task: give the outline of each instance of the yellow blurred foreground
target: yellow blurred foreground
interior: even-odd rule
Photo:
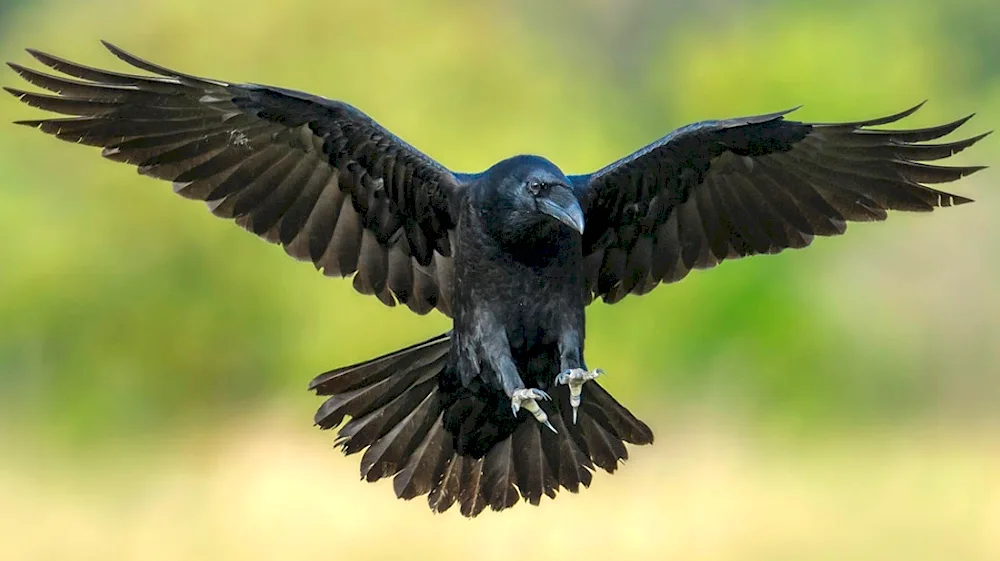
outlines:
[[[597,474],[591,490],[467,521],[456,510],[434,517],[424,502],[395,500],[391,485],[359,482],[357,458],[330,449],[334,436],[308,426],[318,400],[304,391],[305,381],[324,370],[380,355],[445,331],[448,319],[387,309],[342,281],[332,281],[170,192],[170,187],[100,158],[96,149],[72,146],[8,122],[42,116],[0,91],[0,348],[0,561],[591,561],[1000,561],[1000,133],[955,158],[954,163],[994,167],[947,188],[978,203],[921,216],[897,213],[885,224],[852,225],[843,238],[818,240],[809,250],[731,262],[645,296],[588,309],[587,362],[608,369],[608,389],[641,418],[744,419],[655,423],[657,445],[636,451],[618,475]],[[515,153],[542,153],[572,174],[594,170],[687,122],[772,112],[805,103],[794,119],[829,121],[873,118],[930,98],[931,104],[901,126],[925,127],[980,111],[963,132],[976,135],[1000,124],[1000,3],[996,0],[754,1],[568,0],[325,2],[314,0],[0,0],[0,60],[38,66],[22,48],[35,47],[88,64],[125,70],[96,41],[103,37],[153,61],[194,74],[301,89],[351,103],[454,170],[476,171]],[[25,86],[12,70],[1,70],[0,85]]]
[[[637,451],[617,476],[598,475],[591,489],[575,496],[565,493],[537,508],[522,504],[502,514],[488,512],[469,522],[455,510],[435,517],[421,500],[406,503],[393,499],[391,485],[358,482],[356,457],[346,459],[328,448],[332,434],[305,429],[288,415],[275,415],[259,423],[178,440],[135,443],[152,451],[96,462],[29,454],[14,461],[10,442],[0,464],[1,559],[22,560],[329,560],[460,559],[596,559],[768,560],[997,561],[1000,553],[1000,443],[990,437],[921,428],[826,439],[824,443],[778,442],[721,428],[659,428],[657,445]]]

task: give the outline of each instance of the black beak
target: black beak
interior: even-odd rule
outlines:
[[[552,188],[546,196],[538,199],[539,210],[568,226],[578,233],[583,234],[584,228],[584,216],[583,211],[573,192],[565,187],[557,186]]]

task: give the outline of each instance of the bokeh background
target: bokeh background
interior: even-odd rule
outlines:
[[[397,502],[389,485],[361,483],[356,462],[331,449],[332,436],[310,426],[317,399],[304,391],[307,380],[323,370],[393,350],[446,329],[446,319],[387,308],[320,274],[126,167],[101,160],[96,149],[68,145],[24,128],[0,123],[0,558],[14,560],[510,559],[889,560],[1000,560],[1000,192],[992,169],[948,187],[979,202],[920,216],[891,215],[889,223],[854,225],[845,237],[819,240],[808,250],[729,263],[621,304],[588,309],[588,360],[610,372],[606,385],[658,433],[657,445],[636,451],[618,475],[598,475],[589,491],[466,521],[456,512],[433,516],[422,501]],[[453,169],[475,171],[513,153],[543,153],[571,172],[590,172],[687,122],[778,110],[804,103],[796,117],[824,121],[878,116],[932,99],[907,125],[926,126],[979,111],[966,133],[983,132],[1000,124],[1000,4],[986,0],[799,1],[531,0],[360,2],[300,0],[0,0],[0,58],[29,64],[28,45],[91,64],[122,68],[96,42],[106,38],[142,56],[190,73],[290,87],[347,100]],[[1000,163],[1000,142],[991,136],[957,161],[984,164]],[[0,101],[0,122],[33,117],[38,113],[5,95]],[[15,74],[4,68],[0,83],[21,86]]]

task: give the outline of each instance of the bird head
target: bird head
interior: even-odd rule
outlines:
[[[533,156],[520,156],[498,163],[485,174],[488,184],[493,187],[488,195],[492,208],[503,215],[494,218],[501,219],[508,226],[522,231],[531,230],[537,227],[567,227],[578,235],[584,232],[584,214],[570,181],[554,164],[542,158]]]

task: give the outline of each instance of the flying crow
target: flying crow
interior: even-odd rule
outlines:
[[[956,180],[982,168],[933,165],[985,137],[931,144],[968,120],[914,130],[874,129],[912,115],[920,106],[887,117],[849,123],[821,124],[786,120],[788,111],[687,125],[592,174],[567,175],[544,157],[517,155],[474,175],[450,171],[346,103],[287,89],[195,77],[152,64],[105,43],[115,56],[152,75],[133,75],[93,68],[29,49],[34,59],[66,76],[53,75],[9,63],[22,78],[52,95],[5,88],[27,105],[69,116],[18,122],[68,141],[103,147],[103,157],[137,166],[140,174],[171,181],[180,196],[205,201],[213,214],[228,219],[332,276],[353,276],[353,287],[389,306],[403,304],[420,315],[436,309],[454,320],[450,332],[390,354],[316,376],[309,388],[326,398],[314,418],[322,429],[340,427],[337,442],[347,454],[362,452],[361,473],[369,482],[393,476],[395,493],[404,500],[427,494],[432,510],[442,512],[457,502],[466,517],[556,495],[560,486],[572,492],[588,486],[597,467],[612,473],[628,455],[626,445],[652,444],[654,434],[594,381],[603,373],[584,362],[585,307],[597,297],[611,304],[730,259],[808,246],[814,237],[844,234],[847,222],[884,220],[888,210],[924,211],[971,201],[927,186]]]

